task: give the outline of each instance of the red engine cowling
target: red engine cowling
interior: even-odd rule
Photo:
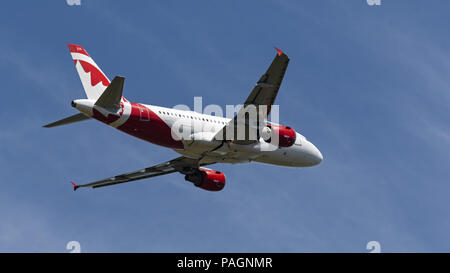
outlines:
[[[261,133],[262,137],[266,142],[271,143],[280,147],[288,147],[292,146],[295,142],[296,138],[296,131],[291,128],[287,126],[268,124],[262,131]],[[279,142],[277,143],[274,142]]]
[[[218,191],[222,190],[225,186],[225,176],[223,172],[212,170],[201,168],[197,172],[193,174],[189,174],[185,176],[185,180],[192,182],[196,186],[209,191]]]

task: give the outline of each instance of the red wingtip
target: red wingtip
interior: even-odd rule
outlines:
[[[278,48],[276,46],[275,48],[277,52],[278,56],[280,56],[284,54],[285,53]]]
[[[70,183],[73,185],[73,188],[75,192],[79,186],[73,182]]]

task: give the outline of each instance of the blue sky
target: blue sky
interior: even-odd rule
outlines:
[[[449,251],[450,162],[450,47],[448,1],[382,0],[382,6],[370,7],[364,0],[246,1],[120,1],[82,0],[82,6],[72,7],[61,1],[6,1],[0,11],[0,65],[3,105],[0,109],[2,128],[0,132],[0,252],[66,252],[67,241],[78,240],[83,252],[365,252],[367,241],[379,241],[383,252]],[[317,145],[325,157],[318,167],[299,169],[257,164],[213,166],[228,175],[225,191],[215,193],[199,190],[177,174],[101,189],[72,191],[70,180],[83,183],[152,165],[177,157],[175,152],[134,138],[94,121],[46,130],[41,125],[75,113],[69,104],[72,99],[85,97],[67,48],[66,43],[82,44],[110,79],[119,74],[126,77],[124,95],[132,101],[171,107],[178,104],[193,105],[193,96],[202,96],[204,104],[241,104],[275,55],[274,46],[278,46],[290,56],[291,61],[277,99],[282,123],[293,127]]]

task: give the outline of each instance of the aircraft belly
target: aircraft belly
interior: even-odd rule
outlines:
[[[184,142],[184,150],[177,150],[177,152],[183,155],[190,157],[196,158],[200,158],[203,160],[200,162],[208,162],[233,163],[231,164],[249,162],[260,156],[260,153],[249,145],[238,145],[231,143],[224,143],[220,148],[216,148],[222,144],[219,142],[206,142],[204,143],[200,142]]]

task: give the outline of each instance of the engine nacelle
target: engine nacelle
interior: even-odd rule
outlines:
[[[189,174],[185,176],[185,180],[192,182],[196,186],[209,191],[218,191],[222,190],[225,186],[225,176],[223,172],[207,169],[199,168],[199,170],[193,174]]]
[[[292,146],[295,142],[296,138],[296,131],[291,128],[287,126],[268,124],[267,126],[263,128],[261,132],[261,136],[267,143],[271,143],[280,147],[288,147]],[[274,142],[279,142],[277,143]]]

